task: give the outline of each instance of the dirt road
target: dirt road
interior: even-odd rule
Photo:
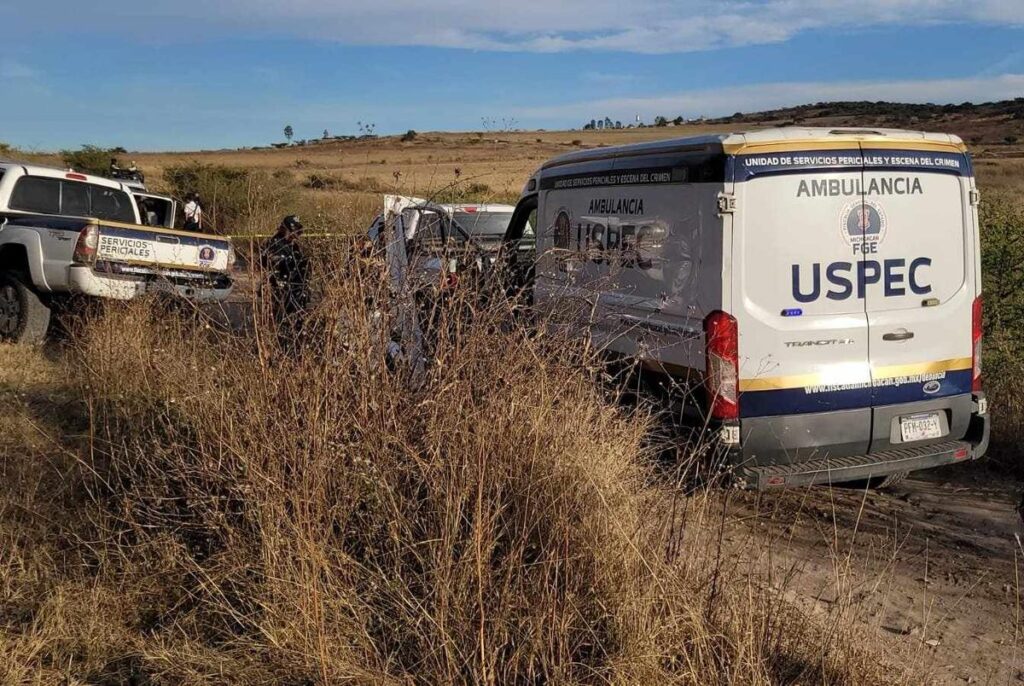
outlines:
[[[736,541],[752,528],[774,534],[772,567],[783,574],[772,578],[779,590],[814,614],[850,612],[871,639],[898,663],[913,663],[936,684],[1024,684],[1024,623],[1020,604],[1024,591],[1024,527],[1016,510],[1024,485],[994,474],[982,465],[965,465],[920,473],[890,492],[818,488],[782,494],[738,494],[731,536]]]

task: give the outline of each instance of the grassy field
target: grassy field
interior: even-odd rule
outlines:
[[[319,142],[300,147],[161,153],[131,153],[123,157],[137,160],[153,188],[169,192],[187,190],[167,181],[167,170],[205,166],[245,170],[252,174],[253,198],[231,198],[230,203],[246,205],[244,213],[228,212],[217,218],[217,204],[223,200],[208,192],[203,200],[212,211],[219,231],[231,234],[263,233],[273,230],[279,214],[298,213],[313,229],[347,233],[364,228],[379,206],[382,193],[395,192],[447,201],[460,200],[514,203],[530,174],[547,159],[574,150],[754,128],[786,121],[736,124],[692,125],[601,131],[573,131],[422,133],[409,142],[395,136],[364,140]],[[1005,125],[948,117],[935,121],[933,130],[953,132],[968,140],[986,141],[972,147],[980,187],[1000,202],[1020,203],[1024,197],[1024,145],[991,142],[1003,134]],[[834,126],[847,124],[845,119],[825,117],[801,122],[808,125]],[[33,154],[20,157],[60,166],[58,154]]]
[[[314,228],[344,232],[361,229],[379,208],[380,195],[386,191],[447,200],[463,200],[514,203],[532,172],[548,158],[575,150],[735,130],[735,125],[694,126],[599,131],[480,133],[423,133],[410,142],[402,142],[398,137],[310,145],[299,148],[136,155],[140,165],[149,172],[160,188],[165,169],[195,163],[257,170],[273,177],[273,183],[294,189],[295,194],[281,211],[293,211],[312,221]],[[989,192],[1001,202],[1024,203],[1024,151],[1014,146],[988,146],[974,150],[979,184],[988,199]],[[324,187],[311,189],[311,179],[321,179]],[[223,226],[224,231],[237,232],[239,227]]]

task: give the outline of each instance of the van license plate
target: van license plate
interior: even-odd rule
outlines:
[[[942,427],[938,413],[933,412],[900,417],[901,434],[903,442],[909,442],[941,437],[942,433]]]

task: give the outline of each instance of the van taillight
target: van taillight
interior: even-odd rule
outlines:
[[[80,231],[73,254],[72,259],[74,263],[90,264],[94,261],[98,246],[99,235],[97,226],[91,225]]]
[[[736,319],[725,312],[714,311],[704,319],[704,327],[706,350],[706,383],[711,417],[715,419],[737,419],[739,415],[738,398],[738,327]]]
[[[982,340],[983,336],[982,323],[983,308],[981,295],[973,300],[972,315],[972,392],[980,392],[982,389]]]

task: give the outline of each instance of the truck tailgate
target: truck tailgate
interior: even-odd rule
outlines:
[[[96,256],[98,262],[113,264],[137,265],[151,268],[207,272],[226,272],[229,267],[230,242],[226,239],[209,235],[151,227],[108,223],[99,223],[99,239]]]

